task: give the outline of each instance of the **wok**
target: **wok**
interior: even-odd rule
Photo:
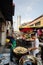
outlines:
[[[27,53],[27,49],[23,47],[19,46],[17,47],[13,50],[15,56],[19,59],[24,55],[28,54]]]

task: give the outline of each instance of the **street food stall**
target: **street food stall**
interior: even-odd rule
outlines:
[[[30,26],[32,27],[26,27],[28,28],[24,27],[25,28],[21,27],[20,30],[22,32],[28,33],[27,32],[30,34],[33,33],[37,33],[37,30],[42,30],[43,28],[43,27],[39,26],[41,27],[37,26],[39,27]],[[27,39],[25,39],[27,43],[28,48],[29,47],[29,43],[31,43],[28,41],[34,42],[33,41],[33,39],[32,41],[30,37],[27,37]],[[43,44],[40,43],[41,51],[41,57],[43,61]],[[32,45],[33,47],[33,44],[31,42]],[[39,35],[38,39],[40,37]],[[32,28],[32,32],[31,30]],[[41,37],[43,38],[43,36]],[[29,28],[30,28],[30,29],[29,30]],[[28,35],[27,34],[27,36],[28,36]],[[43,39],[42,39],[42,40],[43,40]]]
[[[15,58],[16,56],[16,61],[17,65],[42,65],[40,61],[35,57],[34,56],[27,53],[28,52],[26,48],[24,47],[19,46],[17,47],[13,50],[14,54]]]
[[[17,63],[17,65],[40,65],[40,62],[38,61],[37,58],[31,55],[27,54],[27,49],[23,47],[20,46],[16,47],[13,51],[14,52],[14,56],[16,56],[14,57],[16,61],[15,62]],[[16,58],[15,57],[16,57]]]
[[[33,34],[33,30],[30,26],[26,27],[28,26],[23,26],[18,29],[22,32],[23,32],[25,39],[21,40],[24,42],[22,42],[25,47],[27,48],[32,46],[33,39],[32,41],[31,36],[32,32]]]

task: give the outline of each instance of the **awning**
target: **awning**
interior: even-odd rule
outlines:
[[[33,29],[31,28],[19,28],[20,31],[25,33],[31,31],[33,31]]]
[[[31,26],[32,29],[43,29],[43,26]]]
[[[25,32],[32,31],[36,31],[38,29],[43,29],[43,26],[30,26],[24,25],[26,26],[20,26],[19,29],[21,32]]]

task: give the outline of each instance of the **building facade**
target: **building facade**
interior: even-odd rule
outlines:
[[[7,34],[6,33],[9,28],[9,32],[11,33],[13,25],[13,20],[12,16],[14,15],[14,8],[15,6],[13,4],[13,0],[0,0],[0,45],[3,45],[7,42],[5,42]],[[9,22],[10,22],[10,23],[9,24]]]
[[[27,24],[27,25],[37,27],[43,27],[43,15],[40,16]]]
[[[20,28],[25,27],[43,27],[43,15],[42,15],[38,17],[32,21],[31,21],[27,23],[22,24],[20,27]]]
[[[19,32],[19,27],[21,24],[21,16],[17,16],[17,29]]]

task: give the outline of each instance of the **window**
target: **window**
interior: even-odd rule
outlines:
[[[34,24],[33,24],[29,26],[34,26]]]
[[[39,26],[40,25],[40,21],[36,23],[35,22],[35,26]]]

